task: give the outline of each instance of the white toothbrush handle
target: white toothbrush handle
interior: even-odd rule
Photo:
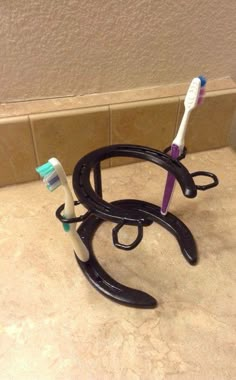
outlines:
[[[64,190],[65,195],[65,199],[64,216],[68,219],[76,217],[75,213],[74,202],[73,198],[67,179],[66,174],[62,165],[57,159],[53,157],[48,161],[54,168],[56,172],[62,186]],[[74,250],[79,259],[84,262],[88,261],[89,257],[89,252],[77,232],[76,227],[76,223],[66,224],[65,222],[63,225],[64,229],[70,236]]]
[[[86,247],[81,239],[78,234],[76,230],[75,224],[74,224],[70,226],[70,230],[68,232],[70,236],[74,250],[79,259],[84,262],[87,262],[89,258],[89,253]]]
[[[180,125],[180,126],[177,134],[175,138],[172,143],[173,144],[179,147],[180,153],[181,154],[183,150],[184,146],[185,136],[189,119],[191,111],[192,110],[186,110],[186,108]]]
[[[63,186],[65,194],[65,203],[64,214],[66,218],[71,218],[75,217],[74,202],[72,194],[70,189],[68,183],[65,183]]]
[[[188,121],[192,110],[197,106],[201,88],[201,81],[199,77],[193,79],[188,89],[184,102],[185,109],[183,117],[176,137],[175,138],[172,144],[178,146],[181,152],[180,151],[181,154],[184,147],[184,142]]]
[[[68,232],[67,232],[70,236],[72,243],[74,249],[79,259],[85,262],[89,260],[89,254],[88,250],[79,236],[76,229],[76,223],[72,223],[68,225],[70,227]],[[74,202],[68,183],[65,183],[63,187],[65,192],[65,201],[64,216],[69,219],[75,217]]]

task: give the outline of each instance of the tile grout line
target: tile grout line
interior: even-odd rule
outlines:
[[[112,113],[111,109],[111,105],[108,106],[109,110],[109,145],[112,145],[112,117],[111,113]]]
[[[116,106],[117,105],[142,102],[168,99],[180,97],[185,97],[186,93],[184,94],[185,93],[181,94],[173,95],[169,95],[162,97],[163,96],[155,97],[157,96],[152,97],[148,97],[143,99],[133,100],[120,101],[108,103],[89,105],[85,105],[85,106],[61,109],[60,112],[58,109],[47,111],[32,112],[30,115],[26,113],[27,114],[18,114],[11,116],[0,116],[0,119],[4,119],[17,117],[34,115],[51,114],[51,113],[66,112],[82,110],[87,109],[104,107],[112,105]],[[236,89],[235,87],[226,87],[226,88],[218,90],[219,89],[209,90],[211,91],[206,91],[206,95],[209,94],[217,92],[232,91],[230,90],[235,91]],[[51,100],[56,99],[54,98],[50,98]]]
[[[2,104],[9,105],[7,104],[29,103],[37,101],[46,101],[54,99],[58,100],[67,99],[74,99],[78,97],[84,98],[85,97],[90,97],[102,95],[106,95],[110,93],[114,94],[127,92],[140,91],[146,91],[150,89],[154,90],[157,89],[157,90],[163,87],[170,87],[170,88],[177,85],[178,86],[186,85],[187,86],[189,82],[182,82],[178,83],[166,84],[161,84],[157,86],[155,86],[141,87],[117,91],[103,92],[90,93],[75,95],[77,94],[71,95],[67,95],[51,97],[34,98],[30,99],[13,100],[9,101],[5,101],[0,100],[0,105]],[[233,86],[228,87],[229,85],[225,87],[220,89],[219,91],[224,90],[236,89],[236,82],[230,77],[222,77],[224,78],[220,78],[213,80],[212,79],[209,81],[220,81],[224,80],[231,79],[234,84]],[[218,89],[212,89],[214,90],[209,90],[212,91],[218,91]],[[181,96],[181,94],[177,94],[173,96]]]
[[[28,115],[28,118],[30,126],[31,133],[32,139],[34,150],[37,166],[41,165],[40,164],[40,162],[38,154],[36,140],[34,132],[34,130],[31,118],[30,119],[30,115]]]
[[[111,106],[109,103],[108,107],[109,111],[109,145],[112,145],[112,115]],[[109,161],[109,167],[112,167],[112,158],[110,158]]]
[[[179,95],[178,100],[179,100],[178,105],[177,113],[176,118],[174,131],[173,138],[173,140],[177,132],[178,128],[179,119],[181,107],[181,99]]]

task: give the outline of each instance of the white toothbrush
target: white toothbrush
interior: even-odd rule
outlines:
[[[62,186],[64,190],[65,194],[65,202],[64,215],[67,219],[75,217],[74,200],[70,189],[68,184],[66,175],[64,170],[60,162],[55,158],[50,158],[48,162],[41,166],[35,169],[41,176],[49,191],[53,191],[60,186]],[[64,230],[68,233],[71,239],[74,250],[81,261],[87,261],[89,258],[89,253],[87,249],[78,234],[76,230],[76,224],[74,223],[69,224],[64,222],[63,226]]]
[[[184,143],[187,126],[188,122],[191,112],[197,105],[202,103],[203,98],[205,91],[206,79],[201,76],[193,79],[190,85],[186,95],[184,103],[185,111],[177,134],[171,145],[171,157],[176,159],[182,154],[184,147]],[[175,181],[175,177],[170,173],[168,173],[166,182],[162,204],[161,211],[161,215],[166,215],[173,191]]]

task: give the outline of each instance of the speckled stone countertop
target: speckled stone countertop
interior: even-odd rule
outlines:
[[[159,300],[158,309],[142,310],[128,308],[112,302],[101,295],[87,282],[77,265],[68,238],[54,216],[54,211],[63,201],[62,188],[50,194],[40,182],[21,185],[0,189],[0,238],[0,376],[1,380],[160,380],[195,380],[232,380],[236,378],[236,320],[235,283],[236,251],[236,154],[228,148],[188,155],[184,162],[190,171],[210,170],[219,176],[220,186],[205,192],[199,192],[197,198],[190,200],[184,197],[177,185],[170,210],[183,220],[191,230],[198,244],[199,262],[197,266],[191,267],[184,259],[175,238],[160,226],[154,224],[145,229],[142,243],[133,251],[122,251],[113,247],[111,239],[111,223],[107,222],[101,225],[94,240],[94,251],[106,270],[121,283],[144,290]],[[109,201],[122,198],[137,198],[160,204],[166,173],[149,162],[103,170],[104,198]],[[137,233],[135,228],[129,227],[122,232],[124,241]]]

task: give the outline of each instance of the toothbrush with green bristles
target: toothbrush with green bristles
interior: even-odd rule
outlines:
[[[50,192],[56,190],[60,186],[62,186],[64,190],[65,194],[65,198],[64,217],[69,219],[75,217],[75,213],[74,202],[72,194],[68,184],[67,178],[64,170],[60,162],[55,158],[50,158],[48,162],[43,165],[36,168],[37,173],[43,178],[43,181]],[[69,224],[65,223],[63,226],[64,230],[68,233],[71,239],[74,250],[79,259],[85,262],[89,259],[89,253],[87,249],[78,234],[76,230],[76,224],[74,223]]]

